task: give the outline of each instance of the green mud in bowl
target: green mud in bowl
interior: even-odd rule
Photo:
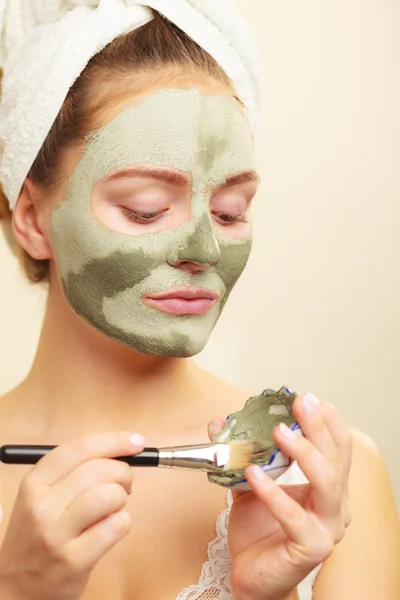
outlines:
[[[282,422],[292,429],[300,429],[292,413],[292,405],[297,394],[282,386],[278,391],[266,388],[260,395],[249,398],[246,402],[242,410],[229,415],[223,430],[211,439],[214,443],[235,440],[253,440],[257,442],[257,454],[253,462],[260,465],[267,473],[269,469],[273,470],[275,460],[279,466],[275,467],[283,472],[291,462],[287,457],[286,464],[282,464],[283,453],[277,448],[272,436],[273,429]],[[209,481],[223,486],[235,488],[240,485],[243,490],[246,483],[245,469],[232,471],[226,471],[222,474],[218,473],[207,473]]]

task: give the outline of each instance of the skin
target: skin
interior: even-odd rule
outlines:
[[[51,231],[58,269],[66,297],[75,311],[92,325],[113,339],[141,352],[156,356],[184,357],[196,354],[202,350],[234,285],[246,265],[251,246],[251,230],[239,237],[231,237],[226,231],[214,229],[210,212],[210,204],[215,191],[225,185],[229,177],[246,173],[255,173],[253,142],[248,121],[236,101],[223,95],[205,95],[196,88],[163,90],[152,94],[122,111],[107,125],[93,134],[71,178],[66,197],[51,216]],[[162,169],[168,167],[185,174],[191,183],[189,216],[177,227],[166,226],[162,230],[146,232],[134,236],[107,229],[96,218],[91,205],[91,196],[94,185],[113,173],[138,164],[145,167]],[[218,300],[206,315],[167,315],[143,303],[146,294],[167,290],[174,286],[203,287],[219,294]],[[209,267],[194,273],[175,269],[179,260]],[[170,215],[175,209],[173,201],[164,220],[171,223]]]
[[[19,490],[29,473],[36,476],[35,490],[54,507],[63,502],[64,468],[83,442],[86,454],[75,473],[75,493],[88,484],[88,473],[100,478],[100,471],[89,460],[100,452],[93,434],[109,432],[100,445],[103,457],[117,444],[127,443],[120,431],[140,431],[147,439],[147,445],[165,446],[204,442],[207,423],[218,415],[224,419],[210,424],[211,438],[223,427],[226,415],[240,410],[251,393],[239,389],[199,369],[191,360],[142,354],[114,341],[78,316],[66,300],[58,277],[51,239],[51,214],[64,198],[68,182],[81,157],[83,146],[70,149],[63,160],[60,186],[50,192],[27,181],[13,216],[13,228],[18,241],[34,258],[52,260],[52,279],[43,327],[33,367],[24,382],[0,401],[0,438],[3,443],[59,443],[58,457],[45,474],[27,465],[12,469],[0,464],[4,518],[0,528],[0,544],[4,538]],[[294,600],[298,596],[293,583],[322,556],[314,540],[323,531],[329,550],[335,537],[342,532],[346,494],[345,467],[348,463],[349,445],[354,448],[349,480],[349,507],[353,517],[345,536],[325,562],[316,583],[313,600],[374,600],[383,596],[394,599],[400,595],[398,525],[391,489],[379,451],[367,437],[347,429],[332,407],[323,401],[315,415],[305,413],[299,397],[292,409],[305,434],[304,442],[287,440],[278,428],[274,429],[274,441],[310,475],[312,500],[317,499],[318,509],[309,505],[310,491],[300,486],[300,495],[267,479],[259,483],[248,473],[254,492],[236,495],[228,533],[234,554],[232,580],[241,600]],[[113,477],[116,487],[125,494],[133,480],[132,493],[121,503],[130,529],[115,537],[114,546],[97,562],[81,600],[108,600],[112,597],[131,597],[137,600],[174,598],[186,586],[196,583],[208,543],[215,535],[215,520],[225,505],[225,489],[208,483],[207,478],[185,471],[131,469],[128,477]],[[44,557],[41,551],[29,552],[26,522],[31,518],[32,503],[27,502],[14,516],[12,532],[18,542],[2,546],[9,561],[18,553],[17,565],[29,567]],[[174,86],[196,86],[204,92],[231,94],[216,83],[193,77],[184,78],[175,73]],[[132,94],[123,105],[107,106],[97,126],[104,126],[123,109],[141,98]],[[272,566],[275,574],[273,596],[260,595],[260,587]],[[311,549],[297,569],[290,561],[287,548]],[[166,89],[170,84],[157,73],[148,76],[149,90]],[[95,212],[111,226],[115,215],[108,204]],[[89,497],[95,506],[99,505],[99,483],[92,482]],[[44,536],[55,523],[46,513],[40,521]],[[175,268],[198,272],[199,265],[178,263]],[[336,481],[333,503],[322,492]],[[299,517],[299,531],[289,531],[289,520]],[[187,206],[175,218],[188,220]],[[73,539],[75,548],[84,544],[82,536]],[[129,223],[129,231],[135,236],[139,227]],[[0,596],[7,599],[7,589],[2,589],[0,576]],[[23,582],[26,573],[19,570],[18,581]],[[213,214],[213,228],[222,227]],[[333,517],[327,522],[327,501]],[[73,572],[82,575],[76,563]],[[10,600],[19,600],[18,596],[9,594]]]

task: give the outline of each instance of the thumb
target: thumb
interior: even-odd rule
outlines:
[[[213,439],[223,428],[225,424],[225,420],[223,419],[216,419],[211,421],[208,425],[208,434],[211,442]]]

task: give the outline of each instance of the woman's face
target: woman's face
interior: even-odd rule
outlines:
[[[203,349],[233,286],[247,263],[251,245],[250,207],[257,188],[252,135],[247,119],[237,101],[229,93],[216,93],[197,86],[158,89],[125,106],[90,138],[69,182],[65,196],[50,218],[51,239],[58,273],[65,295],[75,312],[109,337],[141,352],[161,356],[192,356]]]

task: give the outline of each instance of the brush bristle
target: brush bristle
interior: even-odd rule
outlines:
[[[236,441],[229,443],[229,457],[230,455],[229,463],[226,465],[225,470],[236,470],[245,469],[253,462],[253,456],[256,449],[256,445],[253,441],[240,440],[236,440]]]

